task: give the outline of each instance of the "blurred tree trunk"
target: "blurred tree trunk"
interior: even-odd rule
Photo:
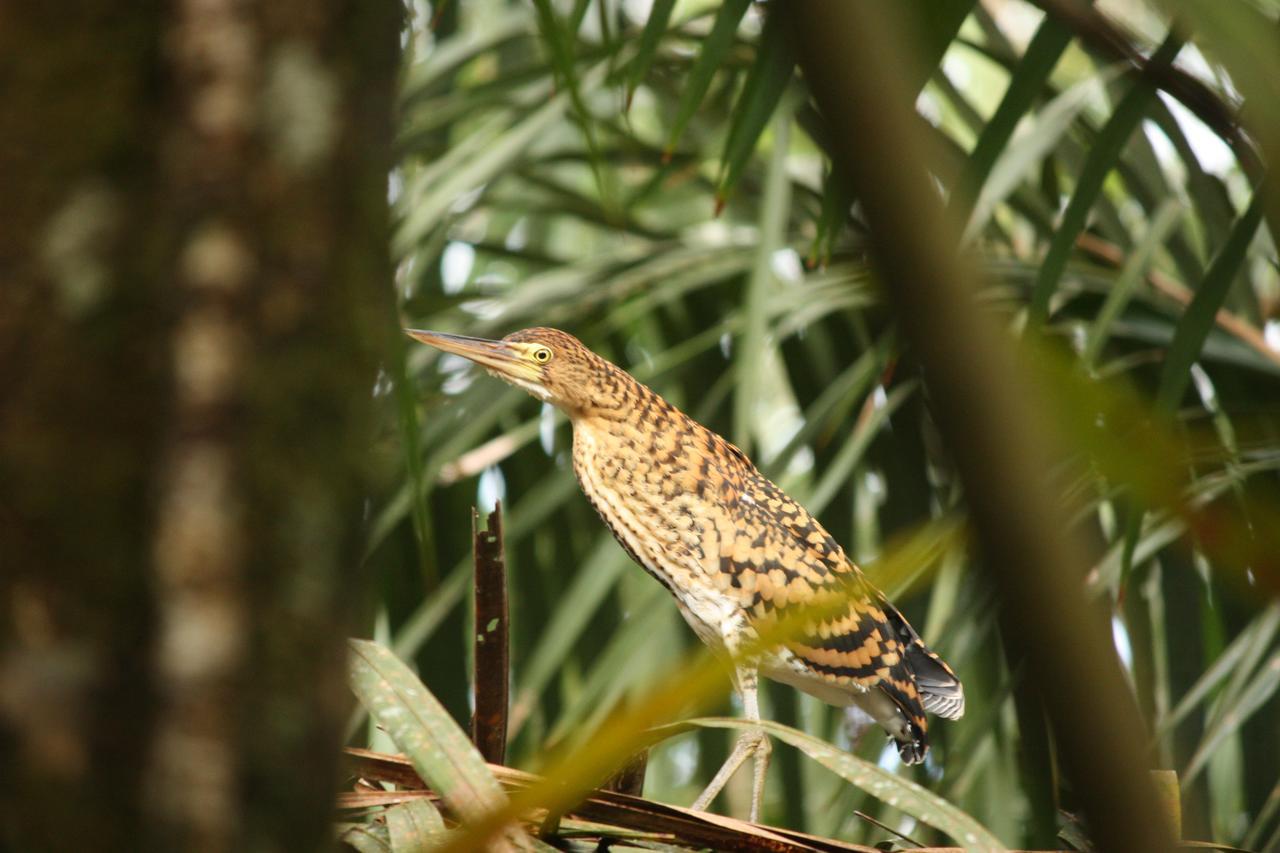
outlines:
[[[4,779],[0,840],[12,849],[185,850],[313,849],[324,845],[344,707],[344,642],[355,598],[376,341],[389,316],[386,190],[400,3],[189,1],[173,3],[8,4],[0,28],[0,276],[0,778]]]
[[[976,542],[1001,597],[1000,617],[1005,638],[1027,652],[1026,679],[1044,702],[1058,752],[1100,851],[1167,851],[1173,847],[1143,763],[1143,736],[1106,624],[1095,619],[1081,590],[1083,551],[1061,524],[1061,508],[1043,478],[1054,455],[1025,379],[1014,367],[1014,355],[988,318],[976,310],[977,276],[965,257],[955,252],[959,231],[930,183],[927,152],[892,58],[907,51],[906,28],[886,6],[829,1],[789,6],[799,44],[800,64],[833,138],[832,156],[841,160],[872,234],[871,257],[927,379],[931,409],[959,473]]]

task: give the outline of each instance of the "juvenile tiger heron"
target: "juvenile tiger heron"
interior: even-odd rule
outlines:
[[[964,689],[953,671],[928,648],[906,620],[867,579],[816,519],[758,471],[741,450],[690,418],[620,368],[590,351],[571,335],[552,328],[530,328],[496,341],[420,330],[405,330],[411,338],[477,363],[496,376],[563,410],[573,425],[573,465],[583,492],[627,553],[672,594],[683,617],[702,641],[733,661],[733,681],[748,721],[760,721],[757,695],[759,674],[795,687],[838,707],[858,706],[890,733],[905,763],[921,763],[928,749],[926,711],[954,720],[964,713]],[[729,757],[692,807],[704,811],[735,771],[750,757],[755,757],[751,820],[758,820],[771,744],[762,729],[741,733]],[[758,646],[756,625],[778,618],[834,593],[840,597],[836,613],[829,608],[798,638],[744,657],[739,652]]]

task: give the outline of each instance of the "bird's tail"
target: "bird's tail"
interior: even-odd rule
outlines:
[[[946,663],[928,648],[917,636],[914,642],[906,647],[906,660],[915,675],[915,681],[924,709],[947,719],[958,719],[963,715],[965,707],[963,687],[959,679]]]
[[[882,605],[903,647],[903,658],[893,672],[893,677],[882,682],[881,686],[898,707],[906,720],[908,737],[895,737],[902,760],[909,765],[922,762],[928,749],[924,710],[948,719],[957,719],[963,715],[965,706],[963,687],[955,673],[938,655],[931,651],[899,611],[882,598]],[[909,670],[905,679],[899,668]]]
[[[882,605],[905,650],[904,661],[912,673],[921,703],[927,711],[948,719],[958,719],[963,715],[965,707],[963,686],[953,670],[935,653],[927,647],[921,638],[901,614],[883,598]]]
[[[927,724],[922,696],[917,690],[909,673],[902,671],[907,668],[901,663],[891,669],[890,677],[882,680],[878,686],[898,708],[902,725],[900,731],[891,733],[903,762],[910,765],[922,763],[928,751]]]
[[[890,677],[882,680],[878,686],[884,691],[897,707],[904,725],[901,732],[893,734],[903,763],[916,764],[924,761],[928,748],[926,711],[951,719],[959,718],[964,712],[964,695],[961,683],[952,670],[934,653],[925,646],[918,636],[914,636],[912,642],[904,643],[905,653],[901,662],[890,670]]]

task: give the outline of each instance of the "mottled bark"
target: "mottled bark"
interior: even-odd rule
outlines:
[[[170,4],[12,4],[0,29],[0,184],[6,188],[0,211],[0,602],[0,776],[5,782],[1,831],[20,849],[184,849],[315,848],[325,836],[343,706],[343,643],[356,592],[368,422],[378,340],[389,315],[386,190],[399,3],[187,1]]]

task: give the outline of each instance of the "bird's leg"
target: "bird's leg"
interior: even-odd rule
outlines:
[[[710,804],[732,776],[748,758],[754,756],[752,800],[750,814],[750,821],[758,823],[771,748],[771,744],[763,729],[756,728],[744,731],[739,735],[731,753],[713,779],[691,806],[692,810],[705,811]],[[735,672],[735,685],[742,699],[745,719],[752,722],[760,722],[758,699],[758,674],[755,667],[737,666]]]
[[[753,738],[754,748],[752,802],[749,820],[754,823],[759,822],[767,773],[771,752],[771,742],[763,729],[758,728],[744,734]],[[751,669],[750,674],[750,691],[743,690],[744,707],[748,719],[755,722],[761,721],[758,708],[757,689],[758,678],[756,669]]]

